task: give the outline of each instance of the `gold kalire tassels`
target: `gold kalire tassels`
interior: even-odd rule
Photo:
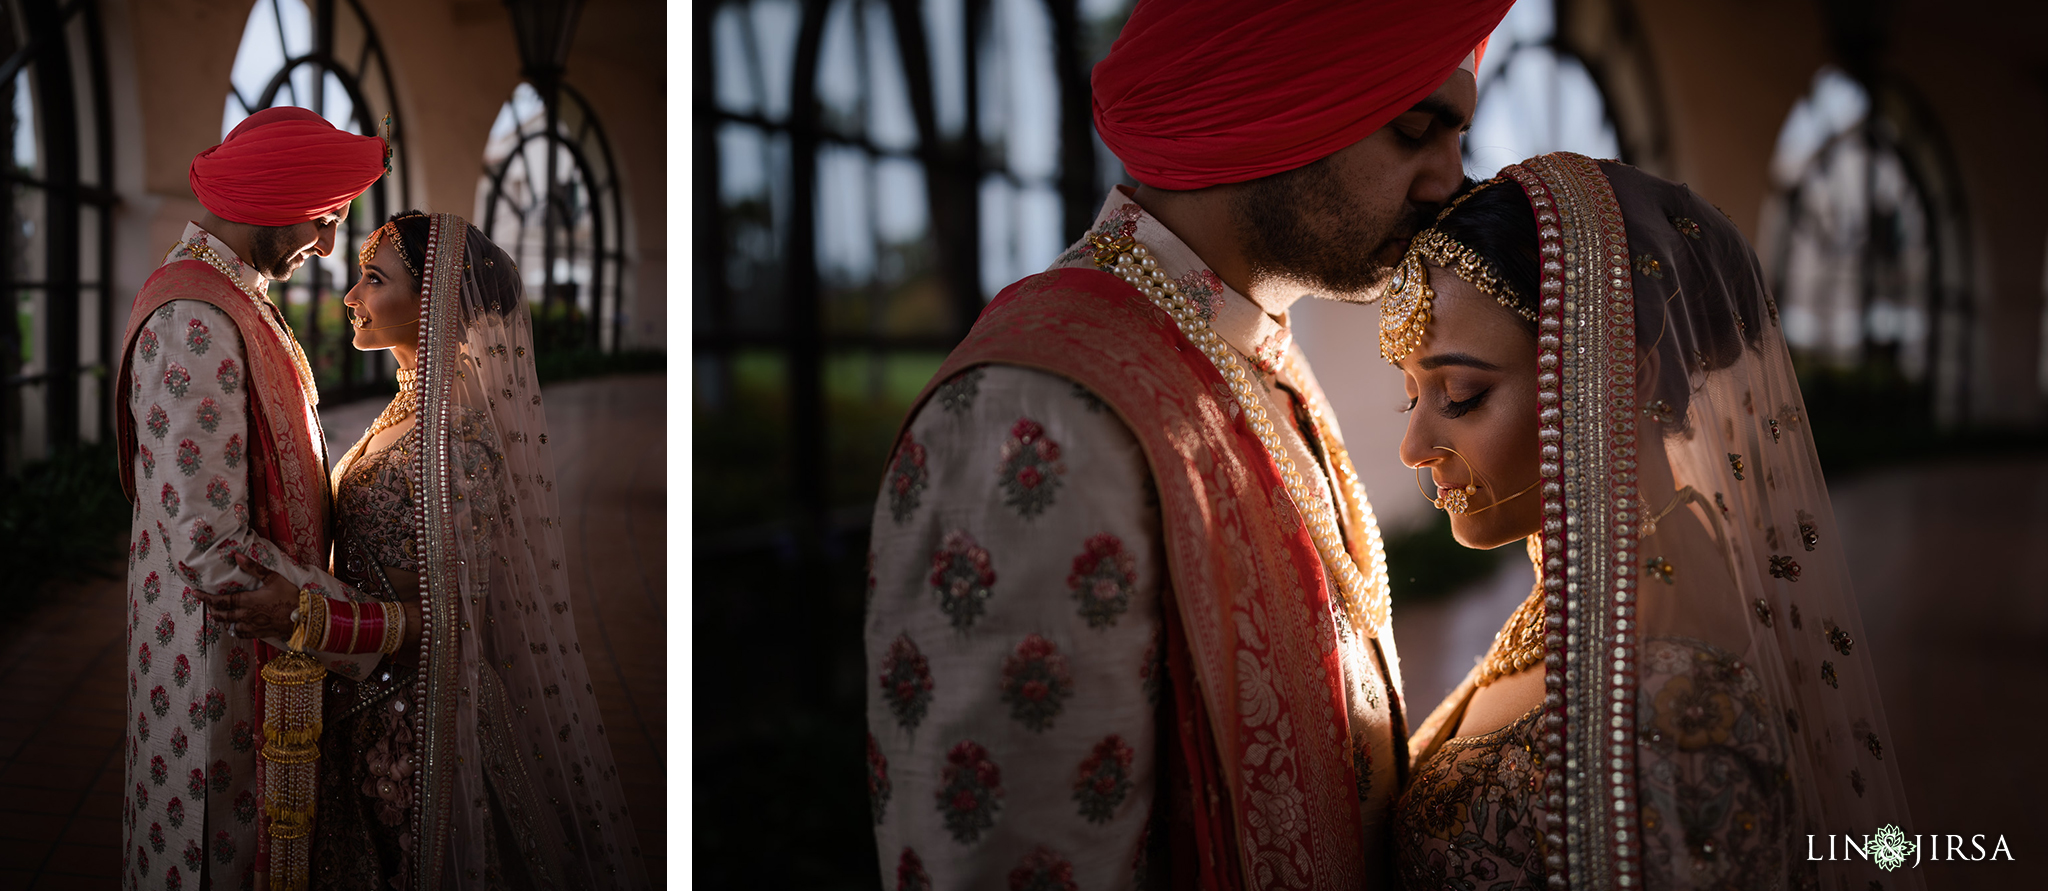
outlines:
[[[298,610],[292,615],[296,626],[285,651],[267,662],[261,672],[264,683],[264,745],[261,753],[265,763],[264,803],[269,819],[269,890],[274,891],[303,891],[308,887],[311,834],[314,822],[319,738],[322,730],[322,697],[325,666],[310,654],[309,627],[313,611],[324,605],[324,598],[302,588]]]

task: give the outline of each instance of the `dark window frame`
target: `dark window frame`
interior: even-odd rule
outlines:
[[[112,416],[113,303],[111,289],[113,252],[112,217],[118,201],[112,190],[112,129],[103,33],[96,0],[16,0],[0,5],[8,27],[19,40],[0,66],[0,117],[7,123],[6,162],[0,169],[10,193],[0,226],[12,234],[31,221],[43,229],[43,275],[32,279],[18,275],[22,258],[12,237],[0,238],[0,274],[7,282],[9,319],[0,328],[0,475],[15,472],[32,449],[23,426],[28,403],[39,398],[43,412],[43,441],[37,451],[48,454],[80,443],[87,414],[81,402],[81,376],[97,379],[94,431],[104,439]],[[13,95],[19,77],[31,77],[37,157],[43,162],[43,175],[22,172],[13,156]],[[41,334],[30,333],[31,343],[43,348],[42,371],[22,372],[23,338],[17,315],[22,291],[42,290]],[[80,348],[85,300],[96,298],[95,359],[88,361]],[[23,219],[16,195],[39,192],[43,200],[40,219]],[[80,267],[89,240],[95,247],[98,261],[88,277]],[[83,169],[85,139],[94,153],[90,170]],[[81,133],[81,111],[89,119],[90,133]],[[85,209],[96,210],[97,221],[88,221]]]
[[[405,163],[405,134],[388,57],[372,19],[357,0],[306,0],[311,19],[311,51],[287,58],[255,97],[246,97],[231,83],[226,96],[246,113],[277,106],[280,95],[289,93],[290,102],[325,116],[325,77],[333,74],[348,96],[357,132],[375,136],[385,129],[379,118],[388,118],[395,167],[359,198],[336,238],[336,252],[350,252],[391,214],[410,207],[411,177]],[[337,299],[353,287],[360,274],[349,253],[344,253],[342,282],[336,287],[319,261],[309,263],[281,287],[285,293],[279,303],[291,316],[294,295],[305,294],[305,323],[294,325],[294,332],[311,361],[324,395],[342,403],[372,392],[389,392],[390,358],[386,352],[356,353],[351,344],[352,334],[345,323],[328,332],[321,326],[321,313],[328,298]],[[352,66],[335,54],[335,21],[344,4],[360,30],[362,46]],[[314,74],[310,104],[302,103],[291,77],[298,68],[312,66]],[[374,111],[364,84],[371,72],[382,80],[381,115]],[[271,5],[279,48],[286,48],[283,15],[274,1]],[[334,390],[328,390],[325,364],[333,367]]]
[[[573,265],[577,257],[576,224],[586,213],[590,222],[591,300],[582,344],[604,351],[618,351],[622,340],[629,254],[625,249],[625,209],[616,160],[601,122],[587,99],[569,83],[559,83],[554,97],[535,87],[543,105],[541,127],[530,132],[525,121],[515,123],[516,144],[500,162],[482,166],[485,189],[480,200],[483,210],[478,224],[486,235],[518,260],[524,252],[526,231],[538,214],[542,236],[541,293],[528,295],[532,309],[542,320],[563,302],[574,308],[580,303],[580,291],[564,293],[561,287],[578,288],[576,281],[557,282],[555,260],[566,259]],[[537,139],[550,144],[548,168],[540,177],[555,186],[544,190],[529,188],[524,206],[506,189],[515,167],[524,169],[529,187],[536,182],[526,158],[526,147]],[[567,183],[580,184],[584,197],[578,200],[573,189],[560,188]],[[565,105],[574,109],[574,115],[563,115]],[[568,167],[559,166],[566,152]],[[500,208],[507,210],[501,227]]]

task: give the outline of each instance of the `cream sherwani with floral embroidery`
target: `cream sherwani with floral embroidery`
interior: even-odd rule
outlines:
[[[226,635],[223,625],[211,621],[196,593],[255,588],[255,580],[232,563],[229,552],[244,548],[292,582],[338,596],[358,596],[320,567],[294,565],[280,556],[280,549],[252,532],[249,522],[249,455],[268,444],[250,441],[246,337],[275,337],[271,330],[240,331],[226,313],[201,301],[175,299],[159,308],[137,334],[130,363],[134,377],[131,403],[138,443],[134,469],[137,497],[131,533],[128,591],[128,720],[125,757],[123,887],[160,889],[249,888],[255,860],[257,814],[256,751],[261,742],[252,695],[257,666],[250,642]],[[191,244],[204,244],[228,264],[245,288],[263,288],[265,279],[197,225],[189,225],[164,263],[195,259]],[[364,673],[381,657],[321,655],[331,670]]]
[[[1166,571],[1155,487],[1136,437],[1095,395],[1058,375],[995,364],[971,369],[942,384],[914,417],[885,479],[874,515],[866,635],[869,694],[869,784],[885,888],[1143,888],[1157,875],[1146,861],[1167,815],[1153,812],[1161,770],[1160,651]],[[1337,429],[1316,430],[1303,401],[1323,398],[1282,317],[1272,317],[1229,287],[1121,187],[1110,194],[1096,228],[1135,222],[1135,237],[1208,313],[1210,326],[1258,372],[1285,448],[1324,502],[1331,500],[1330,467],[1318,440],[1342,442]],[[1382,837],[1403,762],[1398,670],[1390,635],[1342,641],[1349,733],[1356,759],[1366,861],[1377,872],[1387,860]],[[1053,265],[1084,267],[1083,240]]]

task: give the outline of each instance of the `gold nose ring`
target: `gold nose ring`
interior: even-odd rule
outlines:
[[[1447,490],[1441,498],[1432,498],[1427,491],[1423,489],[1418,475],[1416,483],[1418,489],[1432,506],[1445,511],[1450,514],[1467,514],[1470,510],[1470,500],[1472,495],[1476,494],[1476,483],[1469,483],[1463,487]],[[1466,462],[1469,471],[1473,469],[1470,461],[1454,449],[1446,446],[1436,446],[1432,448],[1448,451]],[[1417,467],[1418,474],[1428,468]]]

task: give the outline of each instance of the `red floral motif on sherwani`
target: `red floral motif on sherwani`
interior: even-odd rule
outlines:
[[[871,815],[875,823],[879,823],[883,820],[892,790],[888,772],[888,763],[872,734],[869,733],[867,742],[868,780],[868,790],[871,803]]]
[[[954,628],[966,632],[984,611],[987,601],[993,596],[992,587],[997,580],[989,553],[964,531],[954,530],[946,535],[937,553],[933,555],[929,584],[938,597],[940,609],[949,617]]]
[[[1042,425],[1028,418],[1020,418],[1011,428],[1009,438],[1001,445],[1001,461],[998,468],[1006,503],[1026,518],[1039,516],[1053,503],[1066,468],[1060,461],[1061,451],[1058,443],[1047,436]]]
[[[1047,846],[1039,845],[1009,874],[1008,887],[1012,891],[1079,891],[1074,879],[1072,865]]]
[[[889,496],[892,515],[898,523],[906,522],[917,507],[928,477],[925,467],[925,450],[907,437],[897,451],[889,484],[890,490]]]
[[[932,696],[933,681],[926,658],[921,653],[906,633],[891,643],[888,656],[884,661],[880,681],[882,692],[895,716],[897,724],[908,731],[914,731],[923,718]]]
[[[1090,627],[1098,628],[1114,625],[1118,616],[1128,609],[1136,579],[1136,561],[1116,536],[1103,533],[1089,537],[1085,543],[1085,551],[1074,559],[1067,583],[1079,605],[1079,611]]]
[[[214,887],[238,887],[252,879],[264,850],[259,819],[240,819],[230,803],[247,794],[253,803],[259,767],[250,728],[260,726],[258,678],[248,645],[222,646],[225,628],[198,609],[197,591],[245,590],[256,586],[228,557],[246,551],[296,584],[317,585],[338,594],[348,590],[325,572],[327,499],[322,442],[288,350],[265,317],[276,310],[255,300],[214,268],[191,257],[190,242],[207,243],[251,287],[262,279],[234,261],[233,251],[192,226],[187,237],[138,293],[129,316],[116,416],[123,486],[136,507],[129,612],[143,626],[131,643],[134,671],[125,786],[147,785],[158,758],[179,796],[134,794],[123,803],[124,849],[179,853],[181,863],[148,869],[133,855],[121,879],[125,888],[167,888],[199,877],[181,861],[186,852],[197,852]],[[181,587],[176,599],[162,596],[166,577]],[[175,471],[155,476],[159,457]]]
[[[970,847],[951,843],[943,810],[892,806],[876,833],[881,851],[915,848],[936,884],[997,888],[1040,845],[1085,837],[1086,844],[1057,847],[1080,887],[1359,887],[1385,854],[1380,831],[1399,778],[1398,682],[1391,640],[1338,628],[1321,559],[1271,460],[1220,374],[1165,315],[1121,280],[1093,271],[1086,239],[1060,261],[1077,265],[1020,281],[997,298],[937,376],[904,430],[925,450],[928,481],[919,506],[900,524],[878,497],[867,653],[877,672],[898,634],[915,634],[936,682],[932,701],[915,735],[896,724],[882,689],[871,692],[870,728],[891,765],[897,802],[942,794],[953,743],[972,739],[1002,771],[1001,813]],[[1165,275],[1198,292],[1197,311],[1247,365],[1260,344],[1289,345],[1285,323],[1224,286],[1185,245],[1118,191],[1098,218],[1097,233],[1147,244]],[[965,628],[932,608],[934,555],[955,532],[996,549],[1002,583]],[[1011,713],[1023,685],[988,680],[1030,634],[1055,646],[1075,684],[1050,727],[1033,731]],[[1002,447],[1021,417],[1059,446],[1061,493],[1040,515],[1025,517],[1005,500]],[[1102,823],[1083,811],[1079,767],[1112,734],[1130,751],[1128,794]],[[1269,417],[1293,418],[1296,398],[1319,402],[1321,393],[1291,344],[1269,357],[1279,373],[1262,379]],[[1327,423],[1317,452],[1284,422],[1279,441],[1322,506],[1329,504],[1328,468],[1320,458],[1342,435]],[[1129,604],[1112,623],[1091,624],[1075,583],[1106,593],[1129,571]],[[1339,519],[1355,559],[1368,554],[1371,515],[1340,504]],[[1130,564],[1090,557],[1089,537],[1106,534],[1120,542]]]
[[[1127,798],[1132,787],[1129,775],[1135,753],[1114,733],[1098,743],[1088,757],[1079,766],[1074,784],[1074,798],[1078,805],[1080,814],[1091,823],[1107,822]]]
[[[971,740],[962,740],[949,751],[941,777],[941,787],[935,796],[938,808],[944,816],[945,827],[955,841],[965,845],[979,840],[983,832],[992,827],[1001,808],[1004,793],[1001,770],[991,759],[983,746]]]
[[[924,867],[921,859],[911,847],[905,847],[902,851],[895,871],[896,881],[893,887],[898,891],[929,891],[932,887],[931,880]]]
[[[1074,683],[1065,658],[1053,643],[1040,635],[1032,634],[1027,636],[1004,662],[1001,676],[1002,700],[1010,705],[1012,718],[1034,731],[1043,731],[1050,728],[1067,700],[1074,694]]]

